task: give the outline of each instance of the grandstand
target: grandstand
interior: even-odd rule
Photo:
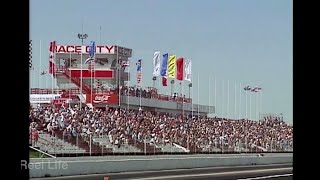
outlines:
[[[171,92],[171,95],[161,94],[155,86],[143,88],[136,86],[129,86],[124,82],[130,80],[130,73],[125,70],[132,53],[132,49],[118,46],[96,46],[101,48],[96,53],[95,58],[89,56],[88,46],[73,46],[57,45],[55,41],[50,43],[50,72],[56,80],[59,89],[32,88],[30,92],[30,101],[33,105],[30,109],[29,119],[30,123],[30,145],[50,154],[61,156],[101,155],[116,154],[148,154],[201,153],[227,153],[292,151],[293,141],[293,126],[287,124],[277,116],[266,116],[263,120],[257,121],[245,119],[234,119],[219,117],[208,117],[208,113],[214,113],[216,107],[198,104],[192,101],[189,90],[189,97],[181,93]],[[65,49],[75,49],[67,53]],[[190,79],[189,88],[191,88],[192,84]],[[172,87],[175,80],[171,80]],[[244,90],[251,90],[247,86]],[[253,87],[253,91],[260,90]]]

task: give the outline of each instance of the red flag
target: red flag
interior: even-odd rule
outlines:
[[[163,75],[162,80],[162,84],[163,86],[167,86],[167,77],[164,77]]]
[[[51,41],[53,42],[50,42],[49,52],[55,52],[56,46],[56,41]]]
[[[176,62],[177,68],[177,80],[178,80],[182,81],[184,77],[183,78],[184,72],[183,73],[184,69],[184,59],[182,58],[178,58]]]

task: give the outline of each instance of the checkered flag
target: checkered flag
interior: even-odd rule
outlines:
[[[32,40],[29,40],[29,68],[32,69],[33,69],[32,60]]]

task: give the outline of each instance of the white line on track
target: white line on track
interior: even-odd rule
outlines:
[[[133,180],[154,180],[169,179],[180,178],[197,177],[204,177],[208,176],[213,177],[215,176],[226,175],[241,174],[256,173],[271,172],[287,170],[292,170],[292,168],[276,168],[274,169],[253,170],[237,171],[230,172],[212,173],[200,174],[196,174],[180,175],[176,175],[164,176],[156,177],[142,178],[130,179]]]
[[[250,180],[265,179],[269,178],[284,177],[291,176],[294,174],[290,173],[292,174],[285,174],[277,175],[263,176],[251,178],[239,179],[237,180]]]

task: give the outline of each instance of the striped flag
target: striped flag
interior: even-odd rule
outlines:
[[[35,69],[33,68],[32,59],[32,40],[29,40],[29,68],[31,69]]]
[[[171,55],[170,57],[169,55],[168,70],[168,77],[171,78],[175,78],[176,64],[176,55]]]
[[[138,87],[141,87],[142,73],[142,59],[139,59],[137,63],[136,62],[137,68],[137,74],[136,72],[137,83]]]

